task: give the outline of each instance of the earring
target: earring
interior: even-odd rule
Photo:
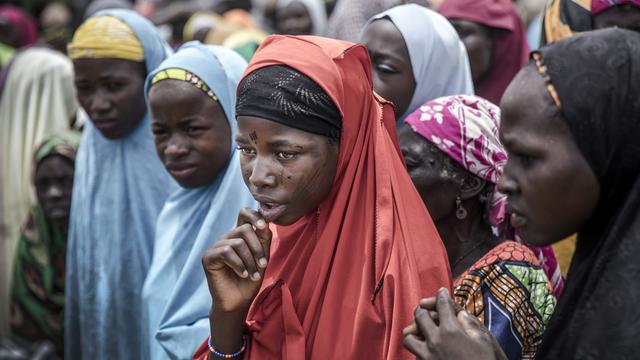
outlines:
[[[462,220],[466,218],[467,216],[467,210],[463,207],[461,199],[459,195],[456,199],[456,217],[460,220]]]

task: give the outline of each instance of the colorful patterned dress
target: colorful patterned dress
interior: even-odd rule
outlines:
[[[66,233],[48,219],[41,205],[37,204],[31,210],[19,239],[16,252],[10,303],[11,315],[10,322],[13,341],[23,346],[29,346],[33,343],[46,340],[54,344],[58,356],[63,354],[63,328],[65,295]],[[73,163],[80,138],[79,133],[65,132],[47,137],[35,151],[35,167],[51,156],[60,156]]]
[[[497,246],[479,260],[456,280],[454,285],[455,302],[483,322],[495,337],[509,359],[533,359],[549,320],[555,309],[556,301],[551,284],[534,253],[524,245],[511,241],[507,241]]]

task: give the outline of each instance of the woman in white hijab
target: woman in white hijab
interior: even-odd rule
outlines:
[[[395,105],[396,116],[399,122],[424,103],[442,96],[457,95],[473,95],[474,91],[470,67],[466,49],[452,25],[441,15],[425,7],[413,4],[408,4],[395,7],[372,17],[364,28],[360,41],[368,48],[371,59],[375,91]]]
[[[327,15],[325,5],[322,0],[278,0],[276,6],[276,24],[277,32],[281,34],[298,35],[313,35],[322,36],[326,35],[327,23]]]

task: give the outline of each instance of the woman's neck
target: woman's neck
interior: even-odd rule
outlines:
[[[468,212],[466,219],[458,219],[454,214],[438,221],[436,226],[441,237],[446,247],[453,277],[455,279],[463,273],[489,251],[502,242],[498,237],[494,235],[490,226],[484,221],[481,206],[470,206],[467,208]]]

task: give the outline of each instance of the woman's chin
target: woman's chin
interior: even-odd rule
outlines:
[[[524,228],[520,228],[518,236],[522,242],[526,243],[526,244],[538,247],[545,247],[551,245],[556,242],[562,239],[555,240],[551,239],[547,236],[542,233],[534,231],[530,231],[533,229]]]
[[[289,226],[294,224],[304,217],[305,217],[305,214],[300,214],[296,212],[293,212],[288,209],[290,211],[286,211],[281,214],[275,219],[270,222],[273,223],[279,226]]]

